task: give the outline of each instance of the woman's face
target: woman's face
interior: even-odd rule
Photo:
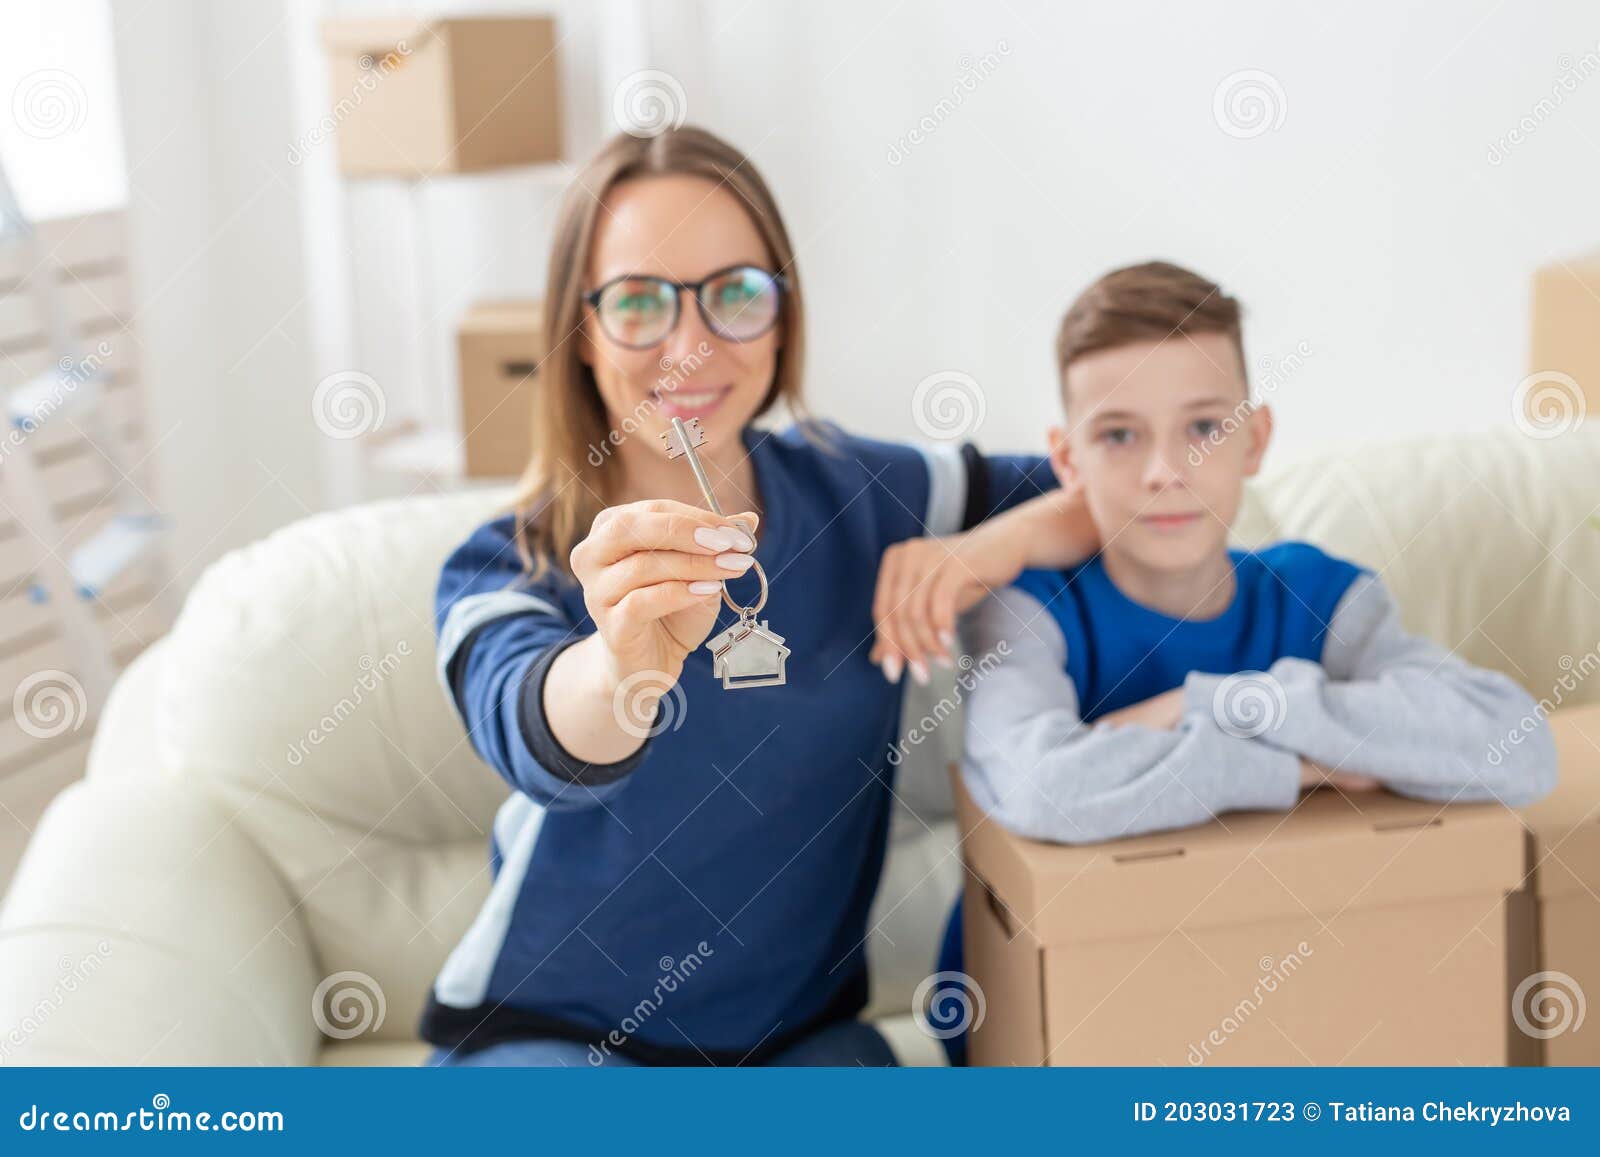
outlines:
[[[781,322],[757,338],[739,343],[710,332],[691,294],[682,293],[676,326],[658,345],[636,350],[608,338],[591,308],[586,305],[581,356],[592,369],[614,432],[628,430],[658,453],[666,452],[658,434],[670,428],[671,417],[700,418],[711,448],[736,447],[738,434],[753,419],[773,380],[782,334]],[[585,293],[623,275],[644,275],[691,283],[733,266],[752,265],[776,273],[763,239],[739,199],[725,187],[699,176],[665,175],[626,180],[610,189],[597,220]]]

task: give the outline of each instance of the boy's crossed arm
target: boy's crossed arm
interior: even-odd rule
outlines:
[[[1092,842],[1202,823],[1228,810],[1292,808],[1302,787],[1326,781],[1350,789],[1382,784],[1403,795],[1446,802],[1492,800],[1519,807],[1551,790],[1556,772],[1553,745],[1541,729],[1493,763],[1489,751],[1536,709],[1527,694],[1503,675],[1472,667],[1427,640],[1405,634],[1386,588],[1372,575],[1363,575],[1347,590],[1330,624],[1322,663],[1282,659],[1266,674],[1282,687],[1281,707],[1265,732],[1247,738],[1226,730],[1217,715],[1226,676],[1192,673],[1181,687],[1086,725],[1065,665],[1065,642],[1053,618],[1029,594],[1011,588],[986,601],[966,620],[967,645],[973,655],[1004,650],[1004,661],[990,667],[968,696],[966,782],[975,799],[1006,827],[1033,838],[1073,843]]]
[[[1069,843],[1087,843],[1204,823],[1222,812],[1249,808],[1282,810],[1291,807],[1300,793],[1301,764],[1297,755],[1229,735],[1208,716],[1188,715],[1175,727],[1091,725],[1082,721],[1076,689],[1065,671],[1066,647],[1059,625],[1034,597],[1013,587],[985,600],[962,624],[967,652],[1003,656],[998,663],[977,663],[983,673],[967,696],[965,782],[974,800],[1007,829],[1030,838]]]
[[[1281,718],[1255,741],[1302,756],[1321,766],[1359,771],[1402,795],[1443,802],[1500,802],[1517,808],[1535,801],[1555,787],[1557,768],[1553,737],[1539,723],[1538,706],[1520,686],[1502,673],[1473,666],[1429,639],[1405,632],[1395,600],[1377,576],[1364,572],[1351,583],[1329,621],[1320,664],[1293,658],[1279,659],[1267,672],[1283,690]],[[1215,696],[1223,678],[1194,672],[1184,683],[1187,701],[1202,704]],[[1514,746],[1504,743],[1509,734],[1530,732]]]
[[[1118,726],[1138,725],[1158,729],[1172,729],[1177,727],[1182,717],[1185,704],[1185,689],[1180,686],[1141,702],[1098,716],[1096,723]],[[1383,786],[1375,777],[1341,770],[1332,770],[1309,759],[1301,757],[1301,787],[1332,786],[1348,791],[1369,791]]]
[[[1086,842],[1200,823],[1230,809],[1291,807],[1302,788],[1326,783],[1351,791],[1383,786],[1408,796],[1445,802],[1494,800],[1520,807],[1553,789],[1556,772],[1552,740],[1544,729],[1523,726],[1539,717],[1532,699],[1508,677],[1470,666],[1431,641],[1405,633],[1392,598],[1377,576],[1363,573],[1344,592],[1328,625],[1320,662],[1280,659],[1266,673],[1281,690],[1271,727],[1247,738],[1224,728],[1217,717],[1225,675],[1191,673],[1183,686],[1086,723],[1065,666],[1065,642],[1053,618],[1030,596],[1009,586],[1025,567],[1068,568],[1098,549],[1098,534],[1077,493],[1065,489],[1018,506],[963,535],[903,542],[883,558],[874,610],[878,631],[871,656],[894,682],[906,666],[921,680],[929,660],[950,660],[956,617],[985,598],[965,623],[966,651],[975,657],[1007,645],[1003,663],[990,665],[969,697],[966,777],[973,795],[1011,829],[1047,840]]]

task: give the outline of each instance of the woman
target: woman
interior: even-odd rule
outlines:
[[[775,435],[750,424],[777,404],[801,413],[802,289],[777,204],[747,158],[706,132],[685,128],[648,139],[618,136],[576,176],[557,224],[544,311],[552,348],[541,369],[533,454],[512,511],[480,528],[448,559],[438,588],[439,668],[478,752],[516,788],[493,824],[491,896],[439,975],[420,1027],[439,1064],[893,1064],[882,1037],[855,1018],[867,1000],[866,921],[884,856],[900,698],[897,660],[925,679],[927,651],[878,643],[883,672],[871,665],[874,583],[885,548],[920,535],[952,533],[1053,484],[1042,459],[984,459],[969,447],[925,450],[857,439],[813,423]],[[702,642],[737,619],[721,599],[725,579],[731,604],[754,607],[771,584],[761,616],[789,650],[784,685],[726,691]],[[660,437],[673,417],[698,418],[706,440],[699,453],[728,518],[706,511],[688,462],[670,459]]]

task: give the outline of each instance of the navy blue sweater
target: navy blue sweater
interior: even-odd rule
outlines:
[[[718,1064],[760,1060],[831,1021],[855,1015],[866,1004],[866,923],[885,852],[892,772],[887,756],[898,734],[901,695],[867,659],[873,636],[872,599],[881,553],[897,540],[952,532],[1054,485],[1047,463],[1037,458],[984,458],[967,446],[919,449],[834,434],[832,448],[820,448],[794,430],[774,434],[752,428],[745,433],[765,511],[756,556],[772,582],[765,617],[791,650],[785,686],[728,692],[712,677],[710,653],[697,647],[658,717],[663,726],[634,757],[610,766],[585,765],[560,748],[542,717],[542,684],[556,654],[593,631],[576,582],[557,569],[530,583],[515,554],[510,514],[479,528],[448,558],[436,593],[440,673],[479,754],[515,788],[496,818],[490,852],[495,881],[483,909],[438,976],[420,1027],[425,1040],[466,1051],[518,1036],[557,1036],[653,1063]],[[716,631],[734,620],[725,607]]]

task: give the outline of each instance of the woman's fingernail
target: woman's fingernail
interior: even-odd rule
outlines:
[[[902,659],[896,655],[890,655],[883,660],[881,667],[886,681],[892,684],[898,683],[902,672]]]
[[[954,670],[954,663],[948,654],[934,654],[934,660],[941,668]]]
[[[956,642],[954,634],[947,630],[942,630],[938,632],[938,636],[943,645],[949,650],[953,650],[955,646]]]
[[[690,583],[688,588],[691,593],[697,595],[708,595],[717,593],[721,588],[721,583],[714,580],[699,580]]]
[[[730,535],[728,546],[738,551],[751,552],[755,546],[754,540],[741,531],[734,529]]]
[[[920,662],[913,661],[909,664],[909,668],[914,678],[919,685],[926,686],[929,681],[929,675],[926,667]]]
[[[735,533],[727,528],[702,526],[695,529],[693,537],[698,544],[707,549],[717,551],[725,551],[736,546]]]
[[[750,554],[738,553],[727,553],[716,556],[716,562],[718,566],[731,571],[742,572],[749,568],[754,559]]]

